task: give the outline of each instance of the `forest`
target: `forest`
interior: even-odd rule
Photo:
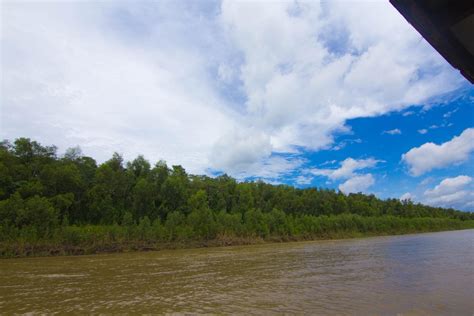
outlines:
[[[240,182],[224,174],[216,177],[188,174],[182,166],[176,165],[169,167],[163,160],[152,165],[142,155],[127,163],[117,152],[106,162],[99,164],[92,158],[83,155],[79,147],[69,148],[64,155],[58,155],[56,146],[45,146],[28,138],[18,138],[14,142],[4,141],[0,143],[0,257],[39,255],[79,254],[120,251],[164,249],[168,248],[244,244],[266,241],[284,241],[341,238],[474,228],[474,213],[416,204],[409,200],[388,199],[384,200],[360,193],[347,195],[333,190],[318,188],[301,189],[286,185],[272,185],[261,181]]]

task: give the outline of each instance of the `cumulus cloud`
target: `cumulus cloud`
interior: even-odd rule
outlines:
[[[420,36],[389,3],[306,2],[227,2],[208,4],[175,1],[171,2],[103,2],[3,3],[1,46],[2,57],[1,116],[1,138],[28,136],[48,144],[55,143],[61,148],[77,144],[88,154],[100,160],[107,159],[115,149],[131,158],[140,153],[153,160],[162,158],[173,164],[182,164],[193,173],[204,172],[210,168],[241,176],[280,176],[300,167],[305,162],[296,156],[300,150],[317,150],[332,146],[335,132],[344,131],[346,119],[375,116],[404,108],[457,88],[462,84],[462,79]]]
[[[436,186],[431,190],[427,190],[424,195],[433,196],[438,196],[447,194],[455,192],[460,188],[463,187],[468,184],[471,183],[472,179],[471,177],[465,175],[461,175],[453,178],[447,178],[443,180]]]
[[[293,146],[301,146],[311,149],[322,148],[332,141],[332,133],[348,119],[357,117],[377,115],[388,111],[401,109],[410,104],[417,103],[443,88],[449,90],[453,88],[444,86],[447,81],[438,81],[441,77],[450,76],[450,71],[444,68],[444,62],[434,55],[426,44],[391,6],[381,3],[361,3],[353,4],[345,2],[317,3],[306,3],[302,4],[285,2],[263,3],[223,1],[221,21],[228,30],[237,47],[245,57],[240,69],[243,88],[248,98],[246,105],[256,123],[269,134],[276,150],[287,150]],[[418,69],[431,68],[434,62],[437,75],[422,74]],[[338,42],[324,35],[329,33],[346,39]],[[364,24],[360,20],[360,14],[364,15]],[[268,34],[279,34],[278,38]],[[378,76],[382,70],[385,76]]]
[[[397,135],[398,135],[402,134],[400,129],[396,128],[397,129],[387,130],[382,132],[382,134]]]
[[[435,206],[459,208],[460,209],[467,209],[472,206],[472,202],[474,199],[474,190],[468,186],[472,183],[472,178],[465,175],[461,175],[456,177],[444,179],[432,189],[426,190],[424,193],[425,203]]]
[[[423,144],[422,146],[410,149],[408,152],[402,155],[402,160],[408,165],[410,174],[414,176],[418,176],[434,169],[448,166],[452,164],[461,163],[467,161],[470,153],[474,150],[474,128],[468,128],[461,133],[460,135],[455,137],[451,140],[438,145],[431,142]]]
[[[373,158],[361,159],[357,160],[350,157],[341,162],[340,167],[336,169],[319,169],[317,168],[309,169],[308,172],[314,175],[327,177],[332,180],[345,179],[349,178],[354,176],[354,172],[363,169],[375,167],[381,161]]]
[[[316,176],[323,176],[333,181],[342,180],[346,181],[338,186],[339,190],[345,194],[357,192],[364,192],[375,183],[375,179],[371,173],[363,174],[357,173],[357,171],[375,167],[379,163],[383,161],[372,158],[364,159],[354,159],[350,157],[340,163],[339,168],[327,169],[314,168],[306,170],[307,173]]]
[[[229,174],[239,179],[244,179],[250,177],[260,178],[266,181],[272,181],[286,174],[303,165],[306,160],[290,155],[281,156],[272,154],[272,147],[268,135],[254,130],[234,130],[220,137],[214,145],[210,153],[209,159],[212,163],[211,166],[216,170],[224,170]]]
[[[185,25],[175,8],[163,5],[141,4],[129,9],[126,4],[74,2],[60,3],[9,3],[1,5],[6,7],[2,14],[2,77],[2,137],[11,138],[27,136],[48,144],[54,143],[64,150],[66,146],[79,144],[85,153],[101,160],[108,159],[116,149],[130,159],[140,153],[153,160],[163,158],[174,164],[182,164],[192,172],[203,172],[209,165],[208,154],[221,135],[237,125],[231,110],[223,107],[219,95],[214,91],[212,82],[206,75],[206,59],[199,45],[193,41],[171,40],[175,37],[183,39],[185,31],[194,25]],[[160,13],[162,18],[151,21],[146,12],[152,15]],[[208,29],[205,24],[196,20],[195,28]],[[182,24],[180,30],[171,20],[177,24]]]
[[[215,144],[211,152],[211,156],[213,160],[213,167],[217,169],[228,169],[232,172],[242,172],[249,169],[251,165],[271,155],[272,151],[272,146],[269,137],[265,134],[258,131],[244,130],[236,130],[228,133],[219,138]],[[228,145],[232,143],[232,147]]]
[[[401,197],[400,195],[400,199],[401,201],[408,200],[413,200],[414,196],[409,192],[404,193]]]
[[[349,179],[340,185],[339,186],[339,190],[345,194],[363,192],[365,191],[375,183],[375,180],[371,173],[355,176]]]

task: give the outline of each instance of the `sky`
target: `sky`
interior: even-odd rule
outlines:
[[[361,192],[384,198],[401,198],[432,205],[474,211],[474,87],[442,58],[387,1],[333,1],[329,2],[277,1],[75,1],[49,2],[1,1],[0,138],[12,140],[19,137],[29,137],[45,145],[56,144],[61,154],[69,147],[80,146],[84,154],[103,162],[117,150],[128,161],[141,154],[153,163],[163,158],[169,165],[181,164],[189,173],[213,176],[226,173],[241,181],[257,180],[300,187],[325,187],[348,193]]]

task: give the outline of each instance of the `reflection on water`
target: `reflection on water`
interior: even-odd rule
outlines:
[[[254,246],[103,255],[94,256],[11,259],[0,261],[0,313],[96,312],[163,313],[169,312],[258,314],[276,312],[280,313],[335,314],[439,314],[472,315],[474,311],[474,230],[351,240],[258,245]]]

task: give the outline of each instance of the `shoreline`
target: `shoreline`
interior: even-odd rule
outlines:
[[[44,242],[33,244],[0,243],[0,260],[26,258],[49,257],[79,256],[121,253],[156,252],[167,250],[174,250],[242,246],[285,243],[307,242],[318,241],[333,241],[353,239],[360,239],[409,235],[466,230],[470,230],[474,228],[469,228],[410,231],[404,232],[371,233],[351,232],[332,233],[326,236],[310,237],[303,236],[299,237],[271,237],[264,239],[260,237],[236,237],[222,236],[208,241],[200,240],[161,242],[132,241],[109,243],[105,243],[97,245],[89,245],[75,246],[55,244]]]

